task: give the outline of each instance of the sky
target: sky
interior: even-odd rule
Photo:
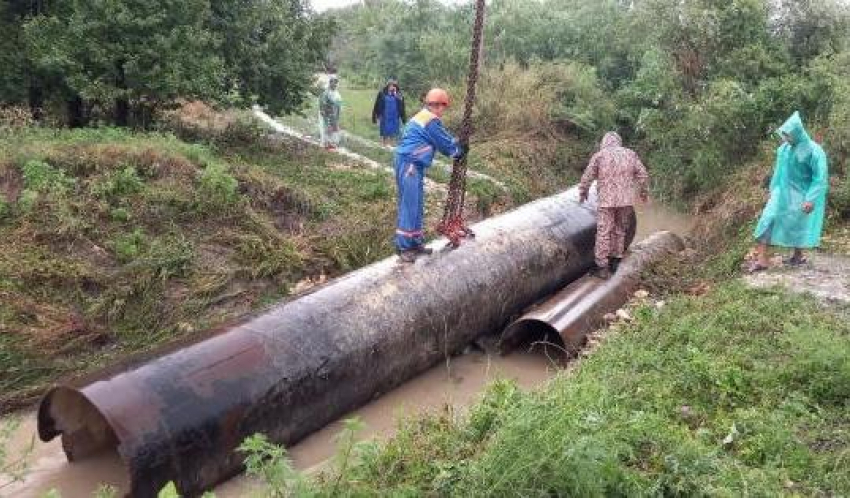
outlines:
[[[329,9],[343,7],[358,3],[361,1],[359,0],[309,0],[316,12],[322,12]],[[440,0],[444,3],[451,4],[457,4],[462,2],[464,0]]]
[[[311,3],[316,12],[322,12],[328,9],[332,8],[343,7],[357,3],[360,0],[311,0]]]

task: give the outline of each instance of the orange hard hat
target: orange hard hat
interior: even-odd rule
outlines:
[[[449,106],[449,96],[447,92],[443,89],[439,88],[433,88],[428,91],[425,97],[425,105],[437,104],[441,104],[445,106]]]

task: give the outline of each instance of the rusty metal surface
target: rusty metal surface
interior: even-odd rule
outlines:
[[[510,317],[586,272],[591,265],[596,213],[593,203],[579,206],[575,188],[563,194],[542,199],[476,225],[477,238],[461,248],[418,259],[414,265],[400,265],[393,257],[335,280],[312,293],[275,306],[222,329],[215,336],[79,390],[60,386],[46,395],[39,409],[39,435],[45,442],[61,434],[68,459],[79,459],[113,445],[127,466],[133,497],[153,497],[166,482],[174,480],[183,496],[193,496],[241,470],[242,457],[235,449],[245,437],[261,431],[278,443],[291,444],[454,354],[479,336],[502,329]]]
[[[649,265],[685,248],[682,239],[670,232],[658,232],[633,246],[617,272],[609,279],[604,281],[594,277],[585,276],[571,283],[552,297],[537,306],[505,329],[501,339],[501,348],[510,349],[533,338],[561,338],[555,345],[572,355],[581,345],[587,333],[602,325],[604,315],[618,309],[629,300],[639,284],[641,272]]]

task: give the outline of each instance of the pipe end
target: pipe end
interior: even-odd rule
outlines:
[[[41,401],[38,412],[38,432],[40,440],[48,442],[61,434],[63,449],[69,461],[73,461],[117,448],[118,440],[112,428],[105,417],[83,393],[73,388],[61,386],[50,390]]]
[[[566,344],[558,330],[545,321],[533,318],[524,318],[512,323],[503,333],[499,342],[499,349],[502,354],[518,349],[523,349],[533,352],[539,351],[551,357],[568,358],[574,355],[580,345],[576,344]]]

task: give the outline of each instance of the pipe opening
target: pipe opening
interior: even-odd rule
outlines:
[[[81,393],[73,388],[59,387],[49,391],[39,409],[38,418],[38,429],[40,440],[48,441],[61,434],[63,449],[69,461],[73,461],[117,450],[118,440],[111,426],[101,412]]]
[[[505,352],[518,349],[544,355],[549,358],[555,359],[559,361],[568,359],[575,355],[576,349],[566,344],[560,334],[553,326],[546,322],[538,319],[529,318],[520,320],[512,324],[503,334],[501,344],[501,350]]]

